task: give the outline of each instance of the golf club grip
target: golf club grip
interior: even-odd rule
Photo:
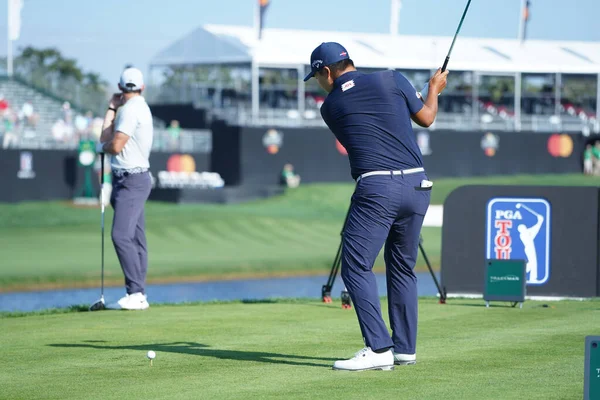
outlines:
[[[105,155],[104,153],[100,153],[101,169],[101,173],[100,182],[102,186],[104,183],[105,166],[104,162],[105,158],[104,159]]]
[[[450,58],[451,57],[447,56],[442,67],[441,72],[445,72]]]

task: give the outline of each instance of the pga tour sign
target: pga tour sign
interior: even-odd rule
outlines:
[[[528,285],[542,285],[547,282],[550,276],[550,228],[551,206],[547,200],[539,198],[492,198],[487,205],[486,248],[486,259],[519,259],[526,260],[526,276]]]

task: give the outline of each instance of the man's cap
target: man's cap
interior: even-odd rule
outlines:
[[[120,84],[122,90],[129,92],[132,91],[142,90],[143,85],[144,85],[142,72],[136,68],[131,67],[124,70],[121,75],[119,84]]]
[[[305,83],[307,81],[315,75],[315,73],[323,69],[323,67],[330,65],[349,58],[347,50],[341,45],[335,42],[324,42],[313,51],[311,55],[311,71],[304,79]]]

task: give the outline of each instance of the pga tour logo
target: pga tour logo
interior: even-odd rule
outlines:
[[[487,206],[486,255],[487,259],[521,259],[526,260],[526,268],[527,284],[536,285],[541,285],[547,282],[550,276],[550,223],[551,209],[550,205],[546,200],[537,198],[494,198],[489,201]]]

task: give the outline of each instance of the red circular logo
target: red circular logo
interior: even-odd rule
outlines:
[[[554,134],[549,137],[547,144],[548,153],[554,157],[559,157],[566,158],[572,155],[573,149],[573,140],[569,135],[565,134]]]
[[[185,155],[175,154],[170,156],[167,162],[167,171],[172,172],[195,172],[196,168],[194,159],[189,155],[185,154]]]

